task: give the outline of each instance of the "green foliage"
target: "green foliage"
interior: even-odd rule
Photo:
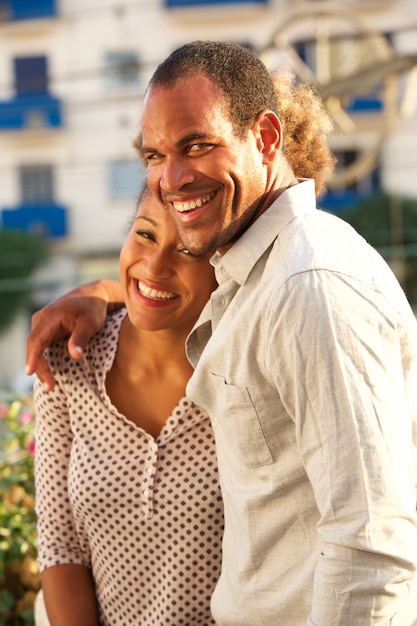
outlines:
[[[0,623],[4,626],[28,626],[34,623],[34,602],[40,586],[40,580],[37,562],[37,542],[35,506],[34,469],[34,418],[33,403],[30,397],[0,402]]]
[[[32,292],[32,286],[29,279],[34,270],[48,258],[47,244],[45,240],[37,236],[27,234],[20,231],[0,231],[0,332],[4,331],[12,322],[17,312],[30,303]]]
[[[417,199],[395,197],[382,193],[364,199],[354,206],[343,211],[340,215],[344,220],[348,222],[373,246],[380,252],[389,263],[400,262],[402,269],[401,281],[409,299],[412,304],[417,304]]]
[[[391,246],[395,237],[395,228],[400,227],[402,243],[409,244],[417,244],[417,199],[407,198],[396,198],[385,193],[381,193],[365,198],[354,206],[343,211],[340,216],[350,223],[357,230],[374,246]]]

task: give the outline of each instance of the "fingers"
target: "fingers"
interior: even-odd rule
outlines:
[[[33,374],[37,369],[39,362],[42,357],[43,360],[43,354],[44,350],[48,344],[47,339],[44,339],[40,336],[33,335],[33,329],[29,335],[28,334],[26,345],[26,373],[28,376]]]
[[[42,382],[46,390],[49,391],[54,387],[55,382],[48,365],[43,355],[43,352],[46,345],[43,338],[39,336],[34,336],[32,332],[31,332],[27,339],[26,362],[26,374],[29,376],[35,373]],[[32,327],[34,323],[34,319],[32,317]]]
[[[38,360],[37,365],[35,372],[30,372],[36,374],[41,382],[42,382],[43,386],[46,391],[50,391],[54,388],[55,384],[55,380],[45,359],[43,355],[41,355]]]
[[[121,288],[119,283],[112,281],[98,281],[80,287],[65,295],[58,298],[33,315],[32,320],[32,327],[27,339],[26,360],[26,374],[31,375],[35,372],[47,389],[52,389],[54,385],[54,378],[43,355],[47,347],[54,341],[62,338],[69,337],[68,348],[71,357],[78,359],[82,356],[90,339],[103,325],[106,319],[108,302],[117,302],[120,295]]]
[[[35,373],[42,383],[46,391],[52,390],[55,384],[55,380],[43,354],[44,350],[50,345],[52,339],[49,334],[43,333],[35,324],[35,328],[32,330],[27,339],[27,349],[26,374],[29,376]],[[68,341],[68,347],[70,355],[76,360],[82,357],[84,350],[83,346],[86,346],[92,333],[83,333],[76,326]]]
[[[70,354],[73,358],[78,359],[83,355],[92,336],[102,327],[105,322],[107,311],[107,302],[97,297],[82,297],[72,300],[71,317],[73,325],[68,342],[68,349]]]
[[[50,324],[45,313],[46,308],[35,313],[32,318],[31,330],[27,338],[26,345],[26,375],[36,374],[44,384],[45,388],[52,389],[55,383],[54,379],[47,363],[43,355],[44,352],[54,339],[60,324]]]
[[[81,358],[83,354],[90,337],[90,333],[86,336],[76,327],[73,332],[68,341],[68,350],[72,358],[77,359]]]
[[[26,358],[26,374],[29,376],[35,373],[39,378],[43,384],[45,389],[49,392],[55,386],[55,381],[47,363],[43,355],[44,350],[48,344],[48,337],[41,332],[35,336],[32,330],[27,339]]]

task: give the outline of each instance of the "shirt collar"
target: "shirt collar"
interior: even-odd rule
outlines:
[[[281,194],[277,199],[250,227],[232,246],[223,256],[216,252],[210,262],[214,266],[217,281],[220,285],[230,278],[240,285],[244,284],[255,264],[278,236],[281,230],[295,218],[316,208],[314,180],[310,179],[299,179],[299,184],[290,187]]]

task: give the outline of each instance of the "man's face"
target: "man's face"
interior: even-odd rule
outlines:
[[[203,254],[216,249],[225,250],[237,239],[264,208],[263,204],[268,178],[267,169],[263,162],[260,138],[256,123],[243,139],[236,136],[221,99],[221,92],[206,76],[199,76],[168,88],[159,86],[151,88],[145,98],[142,121],[143,153],[148,162],[148,185],[167,207],[183,243],[194,254]]]

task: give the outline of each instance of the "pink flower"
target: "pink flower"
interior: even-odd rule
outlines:
[[[26,410],[20,415],[19,420],[20,424],[22,425],[26,425],[31,423],[33,419],[33,415],[32,411],[28,410]]]
[[[34,440],[30,440],[27,447],[28,453],[32,456],[36,455],[35,454],[35,442]]]
[[[9,410],[8,406],[4,404],[0,404],[0,418],[7,418],[9,414]]]

